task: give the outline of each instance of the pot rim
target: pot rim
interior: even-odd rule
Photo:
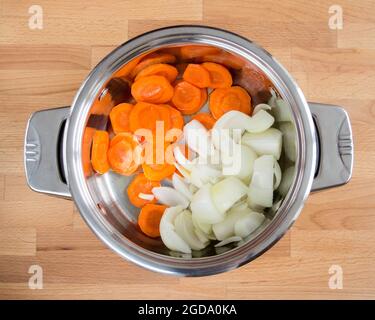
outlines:
[[[191,25],[178,25],[154,30],[143,34],[126,42],[107,55],[91,72],[83,83],[75,96],[67,123],[67,128],[64,141],[65,149],[65,160],[68,183],[72,196],[82,217],[97,236],[109,247],[124,258],[151,270],[169,274],[185,276],[200,276],[221,273],[238,267],[254,259],[272,247],[287,231],[297,218],[310,191],[315,171],[316,157],[316,150],[315,129],[309,108],[302,91],[291,76],[272,55],[249,40],[232,32],[212,27]],[[99,208],[90,195],[85,179],[82,167],[81,147],[83,134],[89,110],[99,91],[112,75],[117,70],[125,63],[143,53],[157,48],[185,43],[193,43],[214,45],[244,57],[262,69],[271,80],[283,98],[287,100],[291,106],[297,133],[297,147],[296,174],[293,183],[278,212],[266,228],[255,237],[243,245],[220,254],[213,256],[189,259],[177,258],[159,254],[146,250],[126,239],[103,218]]]

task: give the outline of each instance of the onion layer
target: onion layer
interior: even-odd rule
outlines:
[[[264,132],[256,133],[245,133],[242,137],[242,143],[250,147],[259,155],[272,155],[278,160],[279,160],[282,148],[282,132],[274,128],[270,128]]]

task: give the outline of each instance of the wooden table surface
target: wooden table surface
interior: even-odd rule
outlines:
[[[110,0],[56,1],[0,0],[0,298],[134,298],[138,299],[155,298],[214,298],[330,298],[375,298],[375,27],[375,2],[371,0],[304,1],[300,0],[273,1],[213,0],[144,0],[130,1]],[[298,81],[308,100],[342,105],[350,114],[355,142],[355,161],[353,178],[348,185],[311,195],[299,219],[289,233],[273,248],[255,261],[236,270],[224,274],[203,278],[179,278],[153,273],[123,260],[103,245],[86,227],[72,202],[35,193],[26,186],[23,167],[23,142],[26,122],[30,114],[37,110],[70,104],[77,89],[92,67],[105,55],[118,45],[130,38],[154,28],[183,23],[211,25],[231,30],[257,42],[277,57]],[[342,5],[343,13],[343,29],[334,31],[328,27],[329,7],[334,4]],[[43,269],[43,290],[31,290],[28,285],[30,265],[40,265]],[[43,29],[29,29],[29,7],[34,4],[40,5],[43,10]],[[329,289],[329,267],[338,265],[343,270],[343,289]]]

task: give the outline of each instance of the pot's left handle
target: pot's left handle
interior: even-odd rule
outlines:
[[[30,188],[35,191],[60,197],[71,198],[69,189],[63,166],[63,140],[66,121],[70,111],[70,107],[58,108],[38,111],[32,114],[28,122],[25,136],[24,155],[24,160],[27,182]]]

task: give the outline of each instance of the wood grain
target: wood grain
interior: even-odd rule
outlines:
[[[217,299],[307,298],[348,299],[375,299],[374,249],[375,241],[375,84],[375,3],[371,0],[339,0],[345,16],[343,30],[331,30],[328,26],[330,0],[309,2],[300,0],[273,1],[215,0],[144,0],[132,1],[128,0],[38,1],[44,12],[44,27],[41,31],[28,29],[29,8],[35,1],[2,0],[0,7],[0,298],[33,299],[101,298],[168,299],[206,298]],[[72,202],[35,193],[26,186],[23,165],[23,141],[27,119],[36,110],[69,105],[81,83],[92,68],[108,53],[126,40],[149,30],[175,24],[205,24],[230,30],[257,42],[275,56],[290,72],[304,92],[308,100],[336,104],[344,107],[350,115],[355,143],[355,163],[352,181],[345,186],[311,194],[300,216],[292,228],[273,248],[251,263],[227,273],[203,278],[177,278],[150,272],[120,258],[95,237],[86,225]],[[44,287],[41,291],[28,289],[29,266],[39,264],[44,271]],[[343,267],[343,290],[333,290],[328,287],[329,269],[333,264]]]

